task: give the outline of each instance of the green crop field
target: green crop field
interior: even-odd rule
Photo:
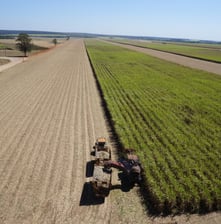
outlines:
[[[182,44],[178,43],[158,42],[142,42],[130,40],[117,40],[116,42],[124,43],[128,44],[132,44],[132,45],[144,47],[157,50],[168,52],[182,55],[201,59],[216,62],[221,63],[221,45],[209,44],[211,45],[201,44],[196,44],[198,43],[192,44]]]
[[[181,212],[186,211],[193,212],[217,210],[221,210],[221,76],[187,68],[139,53],[105,43],[92,40],[87,40],[86,44],[87,50],[101,88],[117,134],[122,145],[126,148],[134,148],[139,156],[145,173],[145,187],[151,207],[158,212]]]

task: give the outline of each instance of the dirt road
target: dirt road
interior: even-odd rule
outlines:
[[[26,60],[28,60],[22,57],[0,57],[0,58],[8,60],[9,62],[0,66],[0,72],[1,72],[9,68],[14,66],[15,65],[24,61]]]
[[[0,209],[0,224],[49,224],[94,223],[99,224],[112,223],[174,223],[177,219],[183,223],[190,219],[186,216],[163,219],[153,219],[147,216],[136,188],[128,192],[123,192],[118,189],[113,190],[104,203],[91,197],[91,190],[88,183],[90,179],[86,177],[86,163],[91,160],[90,152],[97,136],[103,135],[108,136],[108,132],[103,113],[100,99],[82,40],[71,40],[49,52],[32,57],[26,62],[19,64],[0,73]],[[213,221],[220,220],[216,214],[208,216]],[[202,220],[198,216],[192,221],[198,220]],[[113,181],[117,183],[116,176]]]
[[[126,44],[121,44],[112,42],[108,42],[128,49],[129,49],[144,53],[148,54],[152,56],[157,57],[161,59],[169,61],[182,65],[196,69],[202,70],[213,73],[221,75],[221,64],[205,61],[188,57],[178,55],[170,53],[154,50],[146,48],[138,47]]]

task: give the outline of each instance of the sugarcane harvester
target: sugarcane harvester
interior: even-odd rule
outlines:
[[[111,161],[111,148],[108,144],[106,138],[102,137],[96,139],[94,147],[94,154],[95,158],[93,175],[92,184],[93,189],[96,197],[107,197],[112,186],[111,184],[112,170],[111,168],[115,168],[121,171],[127,179],[129,183],[133,184],[141,182],[142,178],[142,169],[141,165],[137,156],[132,149],[126,149],[123,157],[120,158],[119,161]]]
[[[132,184],[140,183],[142,179],[142,170],[141,165],[139,161],[138,156],[134,154],[134,150],[130,149],[126,149],[127,153],[126,153],[125,157],[120,158],[118,162],[114,161],[108,160],[110,161],[105,161],[104,166],[105,168],[109,169],[112,167],[117,169],[123,172],[124,175],[129,183]]]

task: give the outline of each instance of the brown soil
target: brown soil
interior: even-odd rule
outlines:
[[[6,60],[9,62],[2,65],[0,65],[0,72],[1,72],[9,68],[14,66],[19,63],[23,62],[27,60],[27,58],[19,57],[3,57],[5,61]]]
[[[192,58],[164,52],[150,49],[139,47],[134,46],[126,44],[122,44],[110,42],[108,42],[128,49],[129,49],[148,54],[152,56],[157,57],[161,59],[169,61],[182,65],[196,69],[202,70],[213,73],[221,75],[221,64],[210,62]]]
[[[140,197],[138,187],[124,193],[117,186],[104,201],[96,200],[91,196],[90,177],[86,177],[86,163],[91,160],[90,152],[97,136],[108,136],[108,131],[101,105],[101,101],[82,40],[70,40],[60,47],[34,57],[28,60],[0,73],[0,180],[0,223],[6,224],[35,223],[39,224],[62,223],[94,223],[99,224],[112,223],[221,223],[220,214],[214,213],[201,217],[197,216],[181,216],[162,218],[153,218],[147,215],[145,208]],[[113,184],[118,184],[117,173],[114,171]]]
[[[10,62],[10,60],[5,59],[1,59],[0,57],[0,66],[1,66]]]
[[[42,38],[38,37],[40,38],[32,38],[32,43],[35,45],[46,48],[50,48],[54,46],[53,39],[55,38]],[[64,43],[66,40],[66,38],[57,38],[58,44]]]

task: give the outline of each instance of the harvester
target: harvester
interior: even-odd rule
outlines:
[[[121,157],[118,162],[109,160],[110,161],[105,161],[104,166],[105,168],[109,169],[112,167],[117,169],[123,172],[125,178],[126,176],[128,183],[133,184],[138,184],[141,182],[142,178],[142,168],[137,155],[134,154],[134,150],[132,149],[126,149],[126,153],[125,156]]]

